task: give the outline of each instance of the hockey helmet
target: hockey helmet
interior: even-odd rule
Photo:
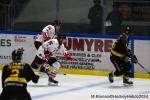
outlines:
[[[55,34],[55,27],[51,25],[50,24],[50,28],[49,33],[51,34]]]
[[[131,29],[128,25],[123,31],[123,33],[128,34],[126,35],[130,35],[131,31]]]
[[[12,53],[12,60],[15,61],[20,61],[22,58],[23,53],[24,49],[22,48],[21,48],[14,50]]]

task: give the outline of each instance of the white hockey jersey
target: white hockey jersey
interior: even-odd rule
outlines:
[[[60,55],[65,55],[63,54],[67,53],[67,49],[65,48],[64,44],[60,45],[59,44],[57,39],[51,39],[47,41],[42,44],[39,48],[36,54],[38,57],[44,60],[46,59],[45,56],[46,55],[44,54],[47,50],[50,54],[51,52],[51,57],[57,57],[55,56],[59,54]]]
[[[38,34],[35,40],[35,41],[39,41],[39,42],[43,43],[48,40],[51,39],[55,38],[56,37],[55,32],[55,27],[52,25],[46,25],[48,26],[44,27],[41,33],[42,34]]]

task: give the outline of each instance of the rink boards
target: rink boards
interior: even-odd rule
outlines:
[[[110,73],[114,68],[109,59],[111,47],[115,40],[118,36],[103,35],[83,34],[79,34],[75,33],[73,34],[69,33],[65,33],[67,36],[67,40],[66,47],[72,55],[72,56],[77,59],[73,61],[67,61],[61,58],[59,58],[59,60],[62,64],[63,68],[59,70],[62,71],[66,73],[74,74],[78,74],[99,75],[107,75],[109,71]],[[34,41],[35,37],[38,32],[23,32],[1,31],[0,34],[0,46],[1,50],[0,55],[0,64],[3,65],[11,61],[11,53],[15,48],[24,47],[25,51],[23,57],[23,61],[26,62],[31,63],[35,55],[36,49],[35,51],[34,45]],[[150,43],[150,37],[131,37],[131,41],[129,46],[134,52],[137,56],[139,60],[140,63],[144,65],[145,68],[149,71],[150,71]],[[133,65],[132,69],[135,73],[134,75],[135,77],[139,77],[148,78],[148,76],[142,68],[141,68],[137,65]]]

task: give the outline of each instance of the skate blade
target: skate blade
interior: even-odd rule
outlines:
[[[52,83],[50,82],[49,81],[48,86],[58,86],[58,83]]]
[[[131,86],[133,86],[133,84],[129,84],[124,83],[122,84],[126,87]]]

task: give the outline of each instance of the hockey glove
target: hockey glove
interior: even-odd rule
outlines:
[[[127,51],[127,56],[131,58],[132,56],[132,52],[129,48]]]
[[[74,59],[70,54],[66,52],[64,55],[65,56],[67,60],[73,60]]]
[[[129,57],[127,55],[124,59],[125,64],[126,63],[130,61],[131,61]]]
[[[138,63],[138,59],[137,59],[136,55],[133,55],[132,61],[134,62],[132,63],[136,63],[134,64]]]
[[[46,52],[45,55],[45,59],[48,61],[52,55],[50,52]]]
[[[35,75],[33,79],[31,80],[35,83],[37,83],[39,79],[39,75]]]

